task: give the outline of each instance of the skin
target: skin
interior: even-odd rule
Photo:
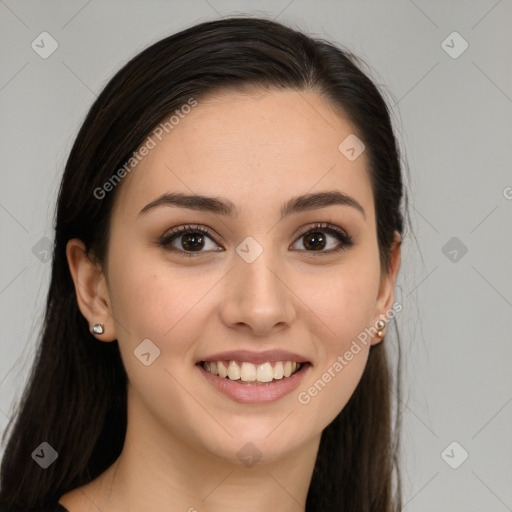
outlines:
[[[62,496],[60,502],[72,512],[91,511],[233,511],[303,511],[322,431],[349,402],[365,367],[370,346],[382,340],[376,335],[306,406],[297,401],[297,392],[307,390],[349,347],[358,334],[374,324],[393,304],[394,285],[400,265],[400,240],[398,234],[392,250],[389,273],[379,265],[375,212],[365,153],[350,162],[337,147],[356,128],[315,91],[278,91],[247,94],[222,92],[201,101],[119,185],[113,212],[108,254],[103,267],[87,258],[81,240],[71,240],[66,251],[80,309],[90,324],[104,323],[106,332],[96,338],[106,343],[117,339],[129,378],[127,436],[122,454],[110,468],[92,482]],[[242,349],[257,351],[280,348],[304,355],[313,364],[299,388],[278,401],[261,405],[241,404],[225,397],[204,380],[194,365],[199,357],[219,351]],[[228,198],[240,213],[234,218],[165,205],[139,215],[141,208],[168,191]],[[183,257],[156,244],[172,227],[193,224],[211,228],[219,243],[206,237],[202,256]],[[336,205],[298,213],[280,221],[280,206],[294,196],[333,190],[348,194],[364,206],[365,216],[351,206]],[[352,235],[355,244],[342,252],[327,254],[339,241],[327,231],[327,247],[317,251],[304,247],[307,237],[299,236],[316,222],[330,222]],[[142,365],[132,352],[148,337],[160,348],[160,356],[149,366]],[[264,252],[250,265],[236,253],[237,246],[249,235],[258,241]],[[249,441],[261,451],[261,459],[250,468],[242,464],[236,453]],[[173,245],[184,250],[179,235]]]

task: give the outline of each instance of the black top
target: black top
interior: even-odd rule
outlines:
[[[69,512],[69,510],[65,507],[59,503],[55,503],[48,507],[49,508],[45,508],[37,509],[43,512]]]
[[[56,501],[46,502],[40,503],[37,505],[28,509],[32,512],[69,512],[69,510],[61,504]],[[8,510],[14,510],[17,512],[26,512],[27,508],[25,507],[22,508],[16,507]]]

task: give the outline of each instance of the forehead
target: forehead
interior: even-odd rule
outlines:
[[[132,216],[157,196],[169,192],[193,193],[230,198],[242,214],[272,203],[278,209],[288,197],[325,190],[337,190],[356,197],[372,218],[373,202],[365,152],[352,162],[339,150],[339,144],[358,131],[348,118],[335,111],[326,99],[312,91],[279,90],[248,94],[225,91],[198,101],[196,106],[175,117],[172,128],[160,134],[161,140],[153,136],[154,146],[123,182],[116,201],[116,209]]]

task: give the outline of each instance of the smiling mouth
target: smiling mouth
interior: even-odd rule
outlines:
[[[240,384],[251,385],[266,385],[283,380],[285,380],[299,372],[310,363],[300,363],[292,361],[279,361],[267,362],[256,365],[250,362],[232,361],[201,361],[198,365],[211,374]]]

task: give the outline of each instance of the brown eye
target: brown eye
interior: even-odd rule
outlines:
[[[315,226],[304,233],[299,238],[300,241],[302,238],[302,247],[306,252],[331,253],[337,252],[341,250],[345,250],[352,246],[354,242],[351,237],[342,229],[330,224],[320,224]],[[329,241],[330,238],[337,240],[337,244]]]
[[[186,233],[181,235],[182,239],[181,244],[183,249],[191,251],[199,251],[203,248],[205,243],[204,236],[200,233]]]
[[[310,232],[303,236],[304,240],[303,244],[306,249],[314,249],[312,250],[323,249],[326,245],[326,238],[323,233],[319,232]]]
[[[209,231],[201,227],[186,226],[179,228],[173,229],[157,243],[170,251],[190,256],[193,253],[201,253],[214,251],[218,251],[216,241]]]

